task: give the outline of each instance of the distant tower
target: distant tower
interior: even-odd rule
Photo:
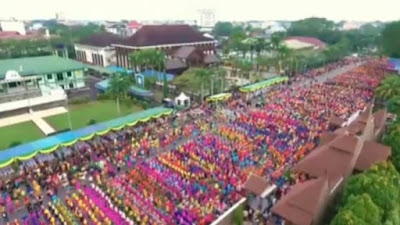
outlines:
[[[197,23],[197,24],[200,28],[207,29],[212,29],[214,26],[216,22],[215,14],[215,10],[211,9],[202,9],[198,11],[199,13],[199,17]]]

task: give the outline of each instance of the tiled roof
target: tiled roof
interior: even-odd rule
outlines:
[[[267,180],[257,175],[251,174],[244,185],[244,189],[249,192],[253,194],[261,196],[265,190],[269,188],[271,185]]]
[[[313,224],[313,220],[318,212],[324,201],[327,201],[329,193],[329,186],[328,181],[324,175],[322,177],[297,184],[271,208],[272,213],[276,214],[295,225],[309,225]]]
[[[143,24],[141,24],[136,21],[133,21],[127,25],[128,28],[132,28],[133,30],[133,28],[137,29],[143,26],[141,25]]]
[[[206,37],[205,37],[199,32],[195,30],[191,27],[187,25],[145,25],[140,29],[133,35],[119,44],[130,46],[142,47],[145,46],[154,46],[159,45],[189,43],[212,41],[214,40]]]
[[[374,119],[374,124],[375,130],[377,130],[384,126],[386,122],[387,116],[387,112],[386,108],[381,110],[377,112],[376,111],[373,115]]]
[[[52,55],[50,56],[29,57],[23,58],[19,58],[0,60],[0,78],[3,78],[7,72],[7,71],[12,70],[18,71],[21,76],[33,75],[38,74],[44,74],[61,72],[75,70],[81,70],[87,67],[82,63],[71,59],[62,58],[57,56]],[[19,70],[22,68],[22,71]]]
[[[319,147],[314,150],[308,155],[299,162],[295,167],[295,171],[306,173],[312,177],[319,177],[325,174],[327,174],[329,180],[329,184],[333,187],[342,177],[347,175],[349,171],[353,171],[353,165],[351,165],[357,151],[358,139],[357,137],[349,135],[343,135],[339,136],[327,144]]]
[[[101,33],[98,33],[84,39],[79,42],[81,44],[87,45],[89,46],[104,47],[111,46],[111,44],[115,43],[119,43],[123,39],[117,35],[111,33],[105,32]]]
[[[185,59],[189,57],[196,49],[194,46],[183,46],[179,48],[175,51],[174,56],[178,58]]]
[[[182,60],[178,59],[170,59],[166,61],[166,69],[169,70],[177,69],[186,68],[187,66]]]
[[[335,126],[340,127],[344,124],[342,123],[345,123],[345,119],[344,121],[342,118],[335,116],[334,116],[330,118],[329,123],[329,124]]]
[[[373,141],[365,141],[362,148],[361,152],[357,160],[355,167],[355,169],[360,170],[358,171],[363,171],[371,167],[373,164],[387,160],[390,155],[391,155],[391,148]]]
[[[206,64],[219,63],[221,60],[214,54],[209,54],[211,55],[206,55],[204,59],[204,63]]]
[[[291,37],[287,37],[286,40],[295,40],[306,43],[311,44],[319,48],[325,48],[327,44],[318,39],[313,37],[296,36],[289,36]]]

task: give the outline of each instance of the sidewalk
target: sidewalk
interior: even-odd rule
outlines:
[[[55,108],[39,111],[28,113],[26,113],[19,115],[0,119],[0,127],[3,127],[12,125],[25,122],[31,121],[36,124],[41,131],[46,135],[47,135],[54,132],[55,131],[43,118],[60,114],[66,113],[67,109],[63,107],[57,107]]]

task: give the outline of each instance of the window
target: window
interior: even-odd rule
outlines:
[[[57,81],[62,81],[63,79],[63,74],[61,73],[57,73]]]
[[[70,77],[68,78],[72,77],[72,72],[70,71],[68,72],[67,73],[67,77]]]
[[[69,83],[69,88],[71,89],[75,88],[74,87],[73,83]]]
[[[47,78],[48,80],[52,80],[53,79],[53,75],[51,74],[47,74]]]
[[[64,85],[60,85],[61,88],[64,89],[65,89]]]
[[[8,87],[10,88],[14,88],[18,86],[17,85],[15,82],[10,82],[12,83],[8,83]]]

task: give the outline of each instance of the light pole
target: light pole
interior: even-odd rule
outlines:
[[[66,99],[65,97],[65,103],[67,111],[67,117],[68,121],[69,129],[72,130],[72,122],[69,109],[68,101],[68,97],[66,93],[65,94]]]

